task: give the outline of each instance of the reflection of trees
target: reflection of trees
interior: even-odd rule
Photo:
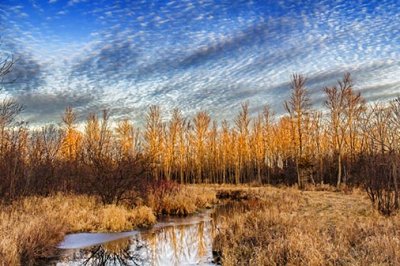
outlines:
[[[207,254],[207,250],[211,250],[211,237],[212,225],[211,221],[199,221],[199,223],[191,224],[177,224],[173,226],[168,226],[164,227],[152,234],[145,235],[144,240],[151,245],[147,248],[150,248],[149,252],[152,254],[152,264],[156,265],[168,263],[171,265],[180,265],[188,263],[192,263],[201,261],[205,261],[207,256],[211,256],[211,254]]]
[[[212,234],[214,225],[212,220],[195,220],[188,224],[184,223],[174,222],[161,227],[143,231],[134,238],[128,238],[110,242],[100,245],[78,250],[74,250],[73,253],[66,253],[62,260],[72,264],[87,265],[174,265],[201,264],[211,261],[212,257]]]
[[[143,265],[145,261],[141,253],[142,249],[146,248],[142,242],[137,239],[124,239],[110,242],[105,244],[93,247],[87,250],[89,256],[83,263],[83,265]]]
[[[204,257],[206,254],[207,250],[207,246],[205,240],[205,224],[204,222],[200,222],[197,227],[198,245],[198,257]]]

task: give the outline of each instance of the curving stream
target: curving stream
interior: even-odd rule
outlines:
[[[57,261],[53,261],[51,265],[168,265],[213,265],[212,246],[212,242],[217,222],[216,217],[220,216],[221,211],[221,207],[204,211],[198,214],[185,217],[170,217],[161,219],[159,223],[148,229],[117,233],[85,233],[71,234],[66,236],[63,242],[58,245],[61,250],[61,254]]]

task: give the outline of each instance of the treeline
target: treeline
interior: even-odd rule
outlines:
[[[184,117],[180,110],[174,109],[166,121],[163,116],[163,110],[158,106],[150,106],[145,117],[145,127],[140,130],[128,120],[120,121],[112,128],[108,111],[104,111],[101,115],[89,114],[82,130],[78,130],[76,116],[72,108],[67,108],[63,116],[61,126],[46,126],[39,130],[29,129],[26,124],[18,124],[16,118],[23,108],[13,100],[4,100],[0,106],[0,197],[11,199],[20,195],[33,194],[47,194],[57,190],[100,194],[105,202],[113,202],[121,200],[134,190],[151,180],[165,180],[183,183],[229,183],[296,184],[302,189],[308,184],[330,184],[339,187],[345,185],[364,185],[372,199],[383,212],[388,214],[399,207],[398,176],[399,171],[400,115],[400,99],[385,103],[368,105],[359,92],[354,91],[350,74],[346,74],[335,86],[322,88],[321,93],[325,94],[324,109],[316,110],[312,108],[306,85],[306,79],[300,75],[292,75],[290,98],[284,102],[286,115],[277,117],[268,105],[255,117],[251,116],[248,103],[242,103],[232,123],[225,121],[219,122],[212,119],[206,110],[199,112],[191,119]]]

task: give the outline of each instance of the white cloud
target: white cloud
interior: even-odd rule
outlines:
[[[80,3],[87,2],[87,0],[69,0],[67,5],[70,6],[72,6]]]

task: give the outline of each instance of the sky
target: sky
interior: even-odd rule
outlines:
[[[119,1],[63,0],[1,0],[0,5],[0,59],[11,55],[17,59],[13,72],[5,79],[13,83],[2,85],[0,98],[13,97],[25,106],[24,118],[33,124],[58,123],[66,106],[72,106],[78,114],[79,119],[84,120],[88,113],[109,108],[115,120],[126,118],[141,122],[148,105],[159,104],[167,117],[173,108],[180,108],[187,117],[205,109],[217,120],[232,119],[237,113],[242,102],[249,101],[251,112],[255,114],[267,103],[279,114],[283,112],[283,103],[290,95],[290,77],[294,72],[305,75],[315,109],[321,107],[323,100],[322,87],[334,85],[347,71],[351,73],[357,90],[369,101],[383,101],[400,96],[400,2],[396,0],[347,1],[307,0],[262,0],[258,1],[224,0]]]

